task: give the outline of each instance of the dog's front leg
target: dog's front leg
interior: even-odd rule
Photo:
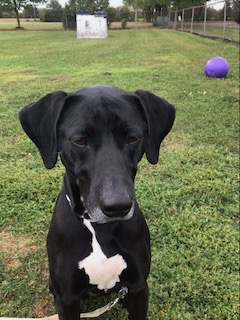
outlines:
[[[55,302],[55,307],[58,314],[59,320],[79,320],[80,318],[80,303],[64,304],[60,297],[58,296],[54,298]]]
[[[148,288],[146,285],[146,288],[138,293],[134,295],[130,293],[127,295],[123,302],[123,306],[127,309],[129,314],[128,319],[131,320],[145,320],[147,319],[148,301]]]

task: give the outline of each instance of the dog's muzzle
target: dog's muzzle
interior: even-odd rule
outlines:
[[[116,211],[114,214],[112,214],[110,213],[105,211],[105,212],[99,207],[92,208],[90,211],[87,207],[86,212],[88,217],[91,222],[100,223],[107,223],[112,221],[121,220],[128,220],[132,218],[134,213],[135,207],[135,202],[133,201],[132,200],[131,207],[127,212],[126,209],[123,213],[121,210],[118,215]]]
[[[107,223],[112,221],[121,220],[128,220],[132,218],[134,213],[135,207],[135,202],[134,200],[130,201],[127,205],[121,205],[109,206],[105,205],[105,207],[101,202],[100,206],[93,206],[89,205],[84,201],[83,197],[81,197],[81,201],[85,209],[83,213],[77,213],[75,212],[78,216],[84,219],[90,220],[90,222],[97,223]],[[66,193],[66,199],[70,207],[73,209],[71,199]]]

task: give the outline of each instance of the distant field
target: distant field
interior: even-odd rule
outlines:
[[[49,30],[63,30],[63,26],[62,22],[42,22],[38,20],[36,21],[29,19],[20,19],[21,23],[21,27],[22,27],[27,30],[37,31],[42,30],[40,31]],[[13,30],[17,27],[17,23],[16,19],[0,19],[0,31]],[[152,23],[138,22],[137,23],[133,22],[128,22],[127,24],[127,28],[145,28],[152,27]],[[121,22],[113,22],[111,25],[111,29],[121,29]]]
[[[214,41],[183,32],[150,28],[110,31],[107,39],[76,39],[76,31],[27,31],[0,31],[0,241],[0,317],[43,317],[54,313],[53,300],[48,290],[48,269],[46,253],[46,237],[55,201],[62,184],[63,168],[59,161],[54,169],[46,170],[36,148],[23,131],[18,120],[18,112],[25,106],[50,92],[58,90],[70,91],[89,85],[103,84],[117,86],[132,92],[139,88],[150,91],[166,99],[176,107],[176,120],[172,130],[162,145],[159,164],[151,166],[144,157],[141,161],[136,179],[136,196],[143,211],[150,229],[152,250],[152,266],[148,282],[150,291],[149,320],[240,320],[239,297],[239,51],[237,46],[223,41]],[[229,73],[225,79],[206,78],[203,70],[207,59],[221,54],[229,63]],[[119,307],[102,316],[98,320],[126,320],[126,313]],[[88,312],[109,302],[96,298],[91,305],[83,303],[84,311]]]
[[[20,19],[21,27],[27,30],[62,30],[63,28],[63,26],[61,22],[46,22],[36,21],[29,19]],[[17,20],[15,19],[0,19],[0,31],[9,30],[13,30],[16,28],[17,24]]]

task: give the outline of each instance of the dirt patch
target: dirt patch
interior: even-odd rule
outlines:
[[[53,315],[56,311],[55,312],[52,296],[51,298],[49,294],[49,297],[45,297],[37,300],[35,301],[34,306],[32,310],[34,317],[39,318],[47,317],[48,316]]]
[[[18,235],[19,234],[3,231],[1,232],[0,233],[0,251],[3,256],[4,265],[8,268],[15,269],[19,267],[21,265],[20,258],[27,255],[28,253],[33,251],[35,248],[31,243],[31,238],[27,237],[28,236]]]
[[[0,259],[5,268],[13,270],[21,267],[24,256],[25,257],[30,253],[38,249],[33,243],[32,238],[28,236],[24,235],[20,235],[14,232],[2,231],[0,234]],[[47,286],[48,272],[48,266],[47,261],[43,261],[41,267],[41,279],[42,283],[46,284],[46,291],[43,290],[42,296],[36,292],[36,298],[34,302],[31,306],[29,304],[29,312],[31,308],[31,310],[34,317],[38,318],[45,317],[51,315],[55,313],[53,301],[53,297],[48,292]],[[25,279],[21,279],[18,281],[25,281]]]

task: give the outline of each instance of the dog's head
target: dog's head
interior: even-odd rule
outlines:
[[[102,223],[118,219],[126,220],[131,218],[134,212],[135,199],[133,184],[138,164],[145,151],[148,161],[152,164],[156,164],[158,160],[160,144],[172,127],[175,116],[175,110],[169,103],[147,91],[138,90],[134,93],[129,93],[115,87],[97,86],[84,88],[71,93],[55,92],[47,95],[38,101],[24,108],[20,113],[20,120],[24,130],[39,149],[45,166],[49,169],[53,168],[56,163],[59,154],[69,176],[73,179],[79,190],[79,199],[69,190],[73,208],[78,208],[76,202],[82,202],[90,219],[94,222]]]

